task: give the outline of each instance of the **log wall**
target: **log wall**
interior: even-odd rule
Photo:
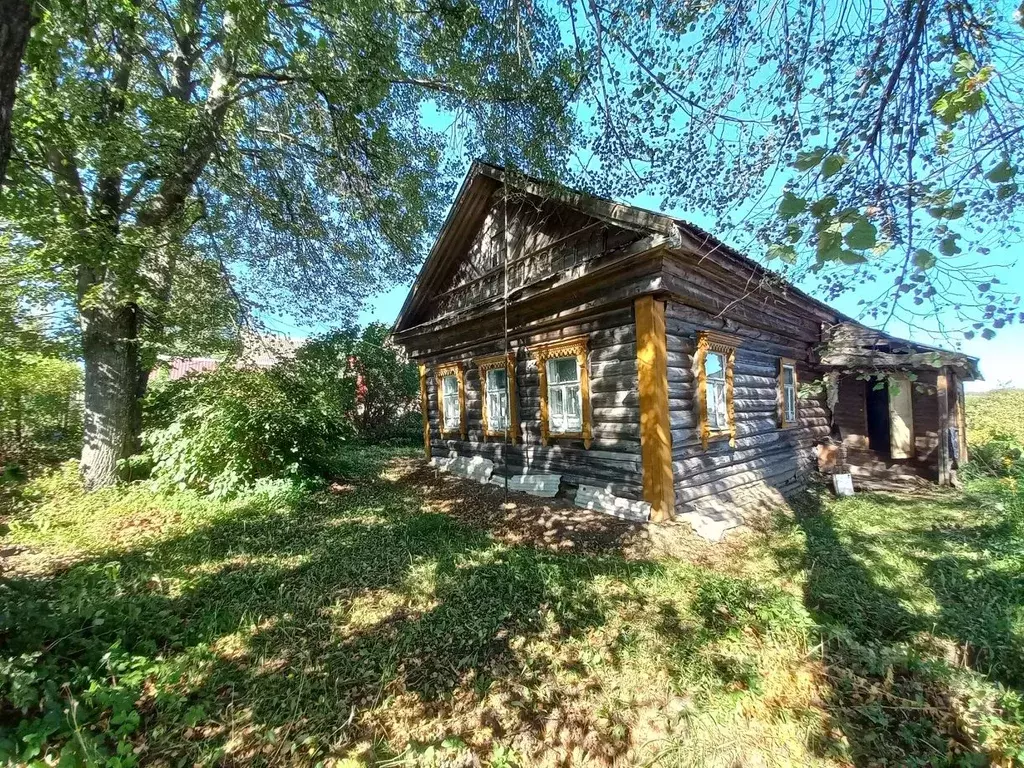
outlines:
[[[669,395],[673,451],[673,464],[677,514],[699,509],[743,511],[768,496],[788,493],[801,486],[813,465],[813,444],[829,434],[828,414],[823,402],[824,395],[798,398],[797,424],[782,429],[778,425],[778,360],[784,357],[796,360],[798,381],[805,384],[817,378],[809,363],[812,344],[808,341],[732,320],[724,320],[708,312],[673,300],[665,308],[669,365]],[[722,330],[739,338],[734,369],[734,398],[737,440],[733,449],[726,438],[713,439],[706,451],[701,445],[698,427],[695,374],[692,368],[697,332],[708,329]]]
[[[632,301],[548,331],[510,334],[510,350],[515,359],[520,441],[511,446],[493,438],[484,441],[481,405],[480,375],[472,359],[503,352],[503,340],[493,338],[451,353],[434,353],[418,360],[427,366],[428,413],[433,457],[482,456],[497,462],[496,473],[544,472],[561,474],[564,482],[600,486],[623,498],[642,499],[642,471],[640,449],[635,327]],[[540,386],[538,366],[530,352],[530,346],[579,335],[587,336],[593,434],[591,448],[585,449],[582,440],[553,437],[545,447],[540,442]],[[433,371],[437,365],[457,360],[464,364],[468,431],[467,440],[443,438],[438,431],[437,384]]]

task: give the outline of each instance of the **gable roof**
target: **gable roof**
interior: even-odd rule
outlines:
[[[461,249],[476,232],[488,211],[488,203],[495,190],[504,185],[538,197],[558,202],[603,222],[660,239],[670,248],[691,248],[707,255],[714,254],[733,266],[742,268],[810,309],[817,310],[833,329],[848,329],[841,334],[831,333],[823,350],[823,364],[829,344],[850,340],[850,328],[860,329],[861,351],[865,355],[885,341],[902,352],[930,353],[927,358],[939,365],[953,365],[966,379],[981,378],[977,358],[900,339],[864,325],[808,294],[758,262],[741,253],[691,222],[664,214],[587,193],[558,186],[533,177],[509,173],[501,167],[477,159],[471,165],[436,239],[395,321],[393,332],[397,333],[409,329],[417,312],[460,255]]]

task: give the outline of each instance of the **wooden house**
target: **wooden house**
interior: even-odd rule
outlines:
[[[682,516],[710,539],[742,521],[744,511],[798,489],[815,469],[815,445],[832,437],[841,442],[857,483],[952,482],[957,458],[965,456],[962,382],[979,377],[977,359],[896,339],[856,323],[685,221],[583,194],[567,192],[475,162],[396,322],[395,337],[419,365],[426,456],[479,479],[548,495],[558,492],[579,504],[627,517],[660,521]]]

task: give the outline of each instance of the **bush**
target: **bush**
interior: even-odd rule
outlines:
[[[373,323],[365,329],[345,328],[316,338],[299,349],[294,357],[269,369],[244,370],[225,365],[214,371],[177,380],[153,382],[145,409],[144,456],[131,459],[128,468],[135,477],[147,471],[158,485],[180,488],[192,487],[222,498],[254,484],[259,478],[300,479],[336,474],[334,459],[342,443],[356,438],[404,442],[420,437],[421,416],[410,409],[418,394],[418,373],[387,337],[387,327]]]
[[[1017,477],[1024,478],[1024,446],[1014,435],[1005,433],[995,433],[987,442],[971,445],[969,454],[971,471],[978,475],[988,475],[998,477]]]
[[[339,444],[354,437],[354,429],[348,414],[354,401],[354,383],[349,381],[315,381],[299,375],[294,365],[285,365],[266,370],[245,370],[223,367],[214,372],[170,382],[150,395],[147,405],[148,428],[143,437],[154,481],[161,486],[198,488],[218,497],[229,496],[261,478],[302,478],[320,475],[329,470],[330,459]]]
[[[56,464],[77,455],[80,450],[83,429],[81,397],[83,377],[80,367],[69,360],[40,354],[0,356],[0,468],[5,476],[20,474],[15,467],[33,467]]]
[[[968,442],[972,445],[980,445],[992,440],[998,436],[1010,436],[1020,445],[1024,445],[1024,389],[1000,389],[982,393],[969,393],[965,399]]]

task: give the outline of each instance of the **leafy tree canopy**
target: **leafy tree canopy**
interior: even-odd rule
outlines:
[[[514,145],[513,161],[541,172],[554,168],[574,135],[569,105],[577,74],[552,17],[541,8],[490,2],[407,3],[388,0],[307,0],[244,3],[220,0],[102,0],[86,3],[57,0],[44,6],[28,48],[16,106],[12,193],[4,195],[0,216],[14,224],[13,247],[38,276],[56,280],[79,312],[85,368],[86,446],[82,461],[90,486],[111,482],[117,462],[137,449],[139,397],[155,351],[205,330],[215,340],[239,315],[263,307],[297,306],[307,318],[328,320],[372,289],[409,274],[424,238],[435,229],[447,194],[441,160],[448,136],[424,127],[423,110],[438,109],[458,115],[460,126],[469,127],[469,151],[489,154]],[[509,31],[530,51],[529,56],[516,55]]]
[[[869,319],[881,324],[896,316],[914,326],[925,316],[943,321],[940,330],[956,335],[990,334],[1020,318],[1017,297],[1003,289],[998,276],[1007,265],[993,262],[991,250],[1021,243],[1020,178],[1024,156],[1024,20],[1016,3],[921,0],[874,4],[851,0],[700,2],[693,0],[590,0],[566,5],[575,47],[587,77],[580,97],[594,104],[589,133],[595,136],[593,165],[602,186],[616,194],[660,193],[667,205],[710,217],[717,232],[754,255],[765,255],[791,278],[815,277],[826,300],[856,289]]]

